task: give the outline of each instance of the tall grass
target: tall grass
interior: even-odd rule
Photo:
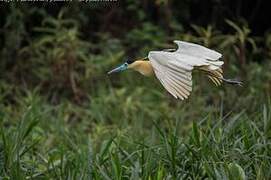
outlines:
[[[256,41],[250,34],[249,28],[245,25],[239,27],[235,22],[227,21],[233,32],[227,35],[212,26],[204,27],[193,25],[191,33],[184,32],[180,27],[173,28],[170,37],[162,28],[151,23],[143,23],[141,28],[136,28],[124,35],[122,41],[105,33],[96,33],[87,41],[81,36],[80,21],[68,18],[62,12],[56,17],[47,17],[34,31],[39,35],[20,41],[21,47],[14,47],[15,61],[9,62],[10,54],[6,51],[16,43],[6,38],[5,47],[1,52],[2,68],[0,86],[0,179],[160,179],[270,179],[271,175],[271,110],[270,35],[266,34],[265,46],[258,49],[257,53],[253,51]],[[223,52],[225,64],[225,77],[240,76],[240,71],[247,72],[242,74],[243,88],[225,85],[217,88],[199,73],[193,73],[193,91],[188,100],[179,101],[170,96],[155,79],[145,78],[134,72],[126,72],[108,77],[105,72],[124,59],[124,50],[131,56],[144,57],[151,48],[161,49],[170,45],[166,43],[174,39],[181,39],[196,42]],[[11,17],[9,24],[19,24],[18,19]],[[26,26],[21,26],[17,35],[21,37]],[[17,16],[15,5],[13,15]]]
[[[139,96],[138,103],[132,94],[141,93],[136,90],[130,94],[112,91],[109,96],[102,96],[92,99],[91,104],[85,107],[81,107],[67,102],[54,106],[47,103],[45,99],[36,92],[32,93],[28,92],[16,102],[16,108],[11,109],[12,106],[1,107],[1,131],[0,170],[2,179],[140,179],[199,179],[203,178],[220,179],[268,179],[271,175],[271,148],[270,140],[271,134],[271,104],[268,100],[257,107],[253,107],[254,111],[248,109],[243,111],[224,114],[224,109],[222,105],[198,110],[200,115],[193,116],[194,107],[190,107],[189,102],[181,107],[162,102],[166,101],[163,96],[152,94],[161,102],[158,106],[155,101],[145,100],[144,96]],[[220,111],[211,111],[216,108]],[[139,103],[139,108],[135,105]]]
[[[91,178],[96,179],[198,179],[204,178],[223,179],[245,179],[269,179],[271,166],[270,162],[270,145],[271,109],[270,100],[258,93],[262,87],[253,86],[242,88],[243,92],[238,96],[238,90],[233,87],[227,87],[223,90],[215,89],[205,86],[199,88],[197,84],[189,100],[183,102],[175,101],[163,91],[159,84],[149,83],[152,79],[129,81],[137,77],[129,77],[122,79],[124,87],[108,88],[106,84],[100,86],[85,105],[78,105],[66,100],[57,105],[50,104],[46,97],[38,92],[25,92],[21,95],[16,95],[14,104],[1,103],[0,118],[0,172],[2,179],[87,179]],[[209,92],[208,96],[202,95]]]

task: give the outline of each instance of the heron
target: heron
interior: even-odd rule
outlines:
[[[188,98],[192,90],[192,70],[198,70],[202,72],[217,86],[221,85],[223,81],[230,84],[236,84],[242,87],[242,83],[239,81],[231,79],[225,79],[223,76],[222,66],[224,62],[220,60],[222,54],[216,51],[203,46],[198,44],[183,41],[175,40],[174,39],[174,43],[179,47],[176,49],[166,49],[159,51],[150,51],[147,57],[135,60],[128,60],[124,63],[116,68],[108,72],[108,74],[119,72],[129,69],[137,71],[145,76],[156,76],[162,85],[171,95],[177,99],[183,100]]]

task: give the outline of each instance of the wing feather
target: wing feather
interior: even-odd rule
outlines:
[[[176,98],[178,98],[176,94],[175,90],[172,90],[171,86],[169,86],[165,79],[161,78],[164,76],[158,71],[155,71],[155,73],[157,77],[163,86],[170,94]]]
[[[171,77],[178,81],[179,84],[185,89],[189,92],[192,91],[192,83],[186,82],[184,82],[182,78],[179,77],[174,74],[171,74],[170,72]],[[190,82],[192,82],[191,80]]]
[[[178,46],[178,48],[176,52],[178,52],[182,54],[186,54],[192,56],[215,61],[222,57],[222,54],[219,53],[213,50],[207,48],[203,46],[197,44],[181,41],[175,40],[174,43],[176,43]]]
[[[188,96],[189,95],[189,91],[182,86],[182,83],[181,83],[176,79],[172,76],[168,76],[168,79],[174,84],[172,85],[178,89],[176,90],[178,90],[183,94],[187,95]]]
[[[191,79],[192,81],[192,77],[191,73],[190,73],[187,71],[181,68],[176,67],[178,66],[174,66],[170,64],[168,66],[170,70],[174,72],[185,79],[189,82]]]
[[[188,98],[189,95],[192,90],[192,78],[191,71],[194,67],[189,64],[187,64],[181,61],[176,64],[172,64],[170,63],[176,61],[176,59],[170,54],[168,54],[164,52],[154,51],[156,52],[150,52],[148,57],[153,67],[155,74],[162,84],[166,90],[176,98],[184,99]]]
[[[179,98],[183,100],[184,98],[182,94],[177,91],[175,87],[174,87],[172,82],[167,78],[164,78],[164,81],[166,84],[165,88],[167,89],[171,89],[170,90],[169,92],[173,93],[175,98]]]
[[[176,78],[182,82],[184,84],[188,86],[191,86],[192,82],[191,79],[184,75],[185,74],[175,73],[177,72],[171,69],[168,69],[168,71],[169,75],[170,75]]]
[[[174,80],[173,80],[169,77],[167,78],[166,78],[168,83],[174,90],[177,96],[178,97],[182,99],[189,97],[187,96],[189,95],[187,95],[180,89],[179,85],[174,82]]]

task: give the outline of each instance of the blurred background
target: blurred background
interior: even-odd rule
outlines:
[[[16,3],[0,2],[0,163],[0,179],[90,179],[140,179],[167,179],[207,178],[216,179],[237,177],[252,179],[269,179],[271,175],[271,149],[270,145],[271,109],[270,99],[271,87],[271,45],[270,12],[267,0],[205,0],[160,0],[150,1],[118,0],[114,1],[92,1],[57,3],[39,2]],[[216,50],[222,53],[224,63],[223,70],[226,78],[237,78],[244,82],[243,88],[225,84],[217,88],[207,78],[196,72],[193,75],[193,91],[188,99],[184,101],[176,100],[167,93],[156,79],[146,78],[135,72],[126,72],[110,76],[106,74],[112,68],[128,59],[145,57],[149,51],[176,47],[173,42],[175,39],[197,43]]]

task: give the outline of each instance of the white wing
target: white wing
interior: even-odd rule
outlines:
[[[178,48],[176,52],[180,52],[179,53],[188,55],[192,56],[206,59],[210,60],[215,61],[222,57],[222,54],[219,53],[213,50],[207,48],[203,46],[197,44],[181,41],[175,40],[174,43],[176,43],[178,46]]]
[[[193,68],[191,65],[182,61],[176,61],[176,59],[175,54],[167,52],[159,51],[151,51],[148,56],[149,59],[153,67],[156,76],[167,91],[171,94],[176,98],[184,99],[187,98],[192,90],[192,77],[191,72]]]
[[[167,91],[171,94],[176,98],[184,99],[187,98],[192,90],[192,71],[195,67],[200,66],[204,66],[209,67],[214,69],[218,69],[224,63],[221,61],[214,61],[221,57],[221,54],[209,49],[202,46],[190,43],[179,41],[173,41],[179,45],[178,50],[174,52],[156,51],[151,51],[148,56],[149,59],[153,67],[156,76]],[[211,59],[212,61],[208,60]]]

